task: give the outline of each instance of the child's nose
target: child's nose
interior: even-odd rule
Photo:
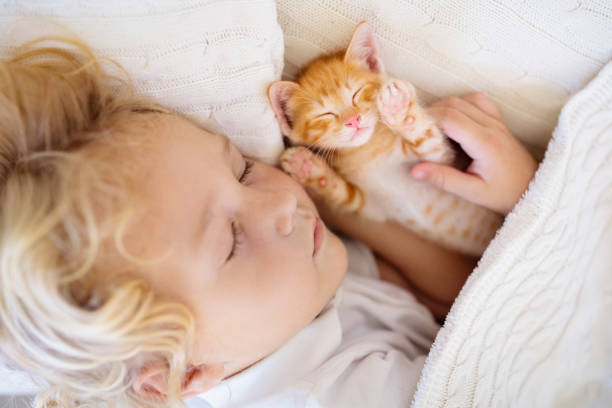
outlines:
[[[281,191],[270,193],[274,195],[271,199],[271,213],[274,218],[274,226],[277,232],[284,236],[290,235],[293,230],[294,226],[294,217],[297,207],[297,199],[295,195],[290,192],[282,189]]]
[[[351,127],[358,128],[360,124],[361,117],[360,115],[356,115],[352,117],[347,121],[345,122],[345,126]]]

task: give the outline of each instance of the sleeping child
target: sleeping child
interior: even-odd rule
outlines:
[[[319,208],[298,182],[282,171],[242,155],[227,138],[209,132],[133,92],[128,83],[107,74],[89,49],[77,40],[64,40],[62,47],[42,46],[35,41],[17,49],[11,58],[0,62],[0,246],[0,350],[4,360],[45,380],[49,386],[36,397],[35,407],[185,407],[404,407],[409,406],[428,351],[443,318],[478,259],[441,247],[396,224],[359,218],[352,213],[336,213],[319,201]],[[535,171],[536,163],[508,131],[495,105],[481,94],[441,101],[428,110],[440,127],[472,157],[468,173],[431,162],[413,166],[412,175],[504,215],[517,202]],[[327,225],[352,238],[340,238]]]

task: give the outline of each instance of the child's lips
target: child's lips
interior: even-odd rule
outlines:
[[[312,256],[314,257],[318,252],[321,247],[325,237],[325,227],[322,221],[319,217],[315,217],[313,221],[313,251]]]

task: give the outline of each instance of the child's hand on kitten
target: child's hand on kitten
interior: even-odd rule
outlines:
[[[473,160],[465,172],[448,166],[429,162],[422,162],[413,167],[412,176],[429,182],[435,186],[505,215],[509,213],[525,191],[537,168],[538,164],[530,154],[510,132],[504,123],[500,111],[492,101],[481,93],[475,93],[463,98],[450,97],[429,106],[428,112],[437,122],[441,129],[452,139],[458,142],[464,150]]]

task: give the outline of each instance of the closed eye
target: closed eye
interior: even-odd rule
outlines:
[[[354,94],[352,98],[352,102],[353,106],[355,106],[357,105],[357,101],[362,91],[365,87],[365,85],[361,87],[360,87]]]
[[[232,221],[230,224],[232,236],[232,246],[230,251],[226,259],[226,262],[233,258],[238,249],[241,247],[244,242],[244,233],[236,221]]]
[[[325,112],[314,117],[313,119],[328,119],[333,118],[337,116],[335,113],[331,112]]]
[[[244,240],[244,235],[236,220],[230,222],[232,237],[232,246],[230,251],[226,259],[226,262],[233,258],[235,254],[239,247],[243,244]],[[248,177],[251,172],[254,162],[250,160],[245,159],[245,164],[244,169],[238,180],[242,184],[246,184],[248,180]]]
[[[243,172],[240,177],[238,181],[242,184],[246,184],[247,179],[248,181],[248,176],[250,173],[254,163],[252,161],[248,160],[245,159],[245,166]]]

